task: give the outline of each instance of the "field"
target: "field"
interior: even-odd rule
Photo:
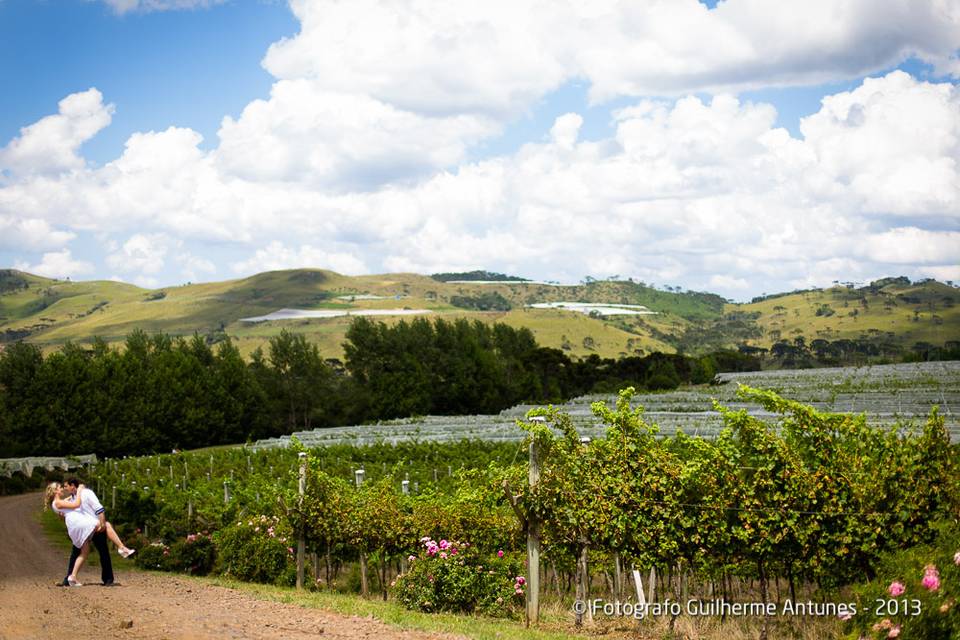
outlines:
[[[0,342],[23,338],[51,349],[70,341],[88,344],[95,336],[117,344],[135,329],[187,336],[198,333],[214,341],[230,335],[246,356],[284,328],[304,334],[318,344],[326,357],[342,358],[342,343],[351,319],[343,317],[243,322],[243,318],[263,316],[285,309],[370,312],[429,310],[431,317],[465,318],[531,328],[541,345],[561,349],[572,356],[618,357],[655,351],[696,353],[746,344],[767,349],[778,340],[868,340],[910,350],[917,341],[940,345],[960,337],[960,293],[955,287],[932,281],[918,284],[894,281],[875,287],[838,287],[775,296],[751,304],[731,304],[714,294],[656,288],[631,281],[587,281],[580,284],[443,282],[418,274],[392,274],[350,277],[328,271],[304,269],[263,273],[243,279],[167,287],[152,291],[112,281],[76,282],[52,280],[12,270],[0,271]],[[607,307],[589,315],[574,309],[530,308],[559,302],[642,306],[654,313],[641,315],[610,315]],[[454,306],[453,302],[473,304],[495,295],[502,301],[499,310],[481,310]],[[387,323],[401,320],[400,315],[382,317]]]
[[[732,409],[746,409],[752,415],[768,419],[774,416],[755,405],[736,400],[735,394],[739,384],[772,390],[788,398],[806,403],[822,411],[865,413],[870,424],[889,426],[905,421],[923,422],[933,405],[938,405],[953,440],[960,440],[960,361],[858,367],[771,371],[718,375],[719,384],[659,393],[641,393],[634,397],[635,404],[644,406],[646,420],[658,424],[663,435],[672,435],[681,430],[688,434],[709,438],[716,434],[722,423],[712,404],[715,400]],[[448,442],[466,438],[495,441],[517,441],[526,435],[516,427],[516,420],[522,418],[533,406],[519,405],[493,416],[427,416],[368,425],[315,430],[291,434],[306,446],[351,443]],[[612,402],[613,396],[583,396],[558,407],[571,415],[580,434],[595,437],[601,434],[602,428],[591,414],[591,403],[597,401]],[[291,436],[254,443],[255,449],[289,445]]]

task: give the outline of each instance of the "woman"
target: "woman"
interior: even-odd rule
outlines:
[[[81,553],[74,565],[73,571],[67,579],[70,586],[82,586],[77,579],[77,575],[89,554],[90,548],[90,539],[99,526],[99,519],[79,510],[83,485],[78,488],[76,496],[71,495],[69,489],[56,481],[49,484],[45,492],[45,506],[49,505],[53,510],[64,518],[68,533],[74,546],[80,549]],[[106,522],[106,535],[117,547],[119,554],[125,558],[133,554],[134,550],[125,546],[110,523]]]

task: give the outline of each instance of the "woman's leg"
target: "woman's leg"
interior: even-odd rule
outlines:
[[[88,539],[81,548],[80,553],[74,564],[73,571],[69,577],[76,581],[79,571],[85,562],[90,550],[90,543]]]
[[[116,546],[121,556],[126,558],[133,554],[135,551],[125,546],[113,527],[111,523],[107,522],[106,525],[106,532],[107,536]]]
[[[106,533],[109,540],[114,543],[117,548],[121,550],[126,549],[126,548],[122,541],[119,537],[115,530],[110,522],[106,522]]]

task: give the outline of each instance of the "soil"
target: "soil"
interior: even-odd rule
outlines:
[[[301,638],[401,640],[455,640],[454,636],[402,630],[370,618],[351,617],[296,605],[262,601],[246,593],[172,575],[123,570],[116,561],[114,567],[119,585],[109,588],[99,585],[99,562],[94,551],[81,572],[82,587],[57,587],[65,572],[69,554],[50,543],[35,516],[43,498],[38,493],[0,498],[0,605],[0,640],[85,638],[200,639],[296,639]]]

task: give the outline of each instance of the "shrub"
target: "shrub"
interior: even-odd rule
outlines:
[[[468,544],[443,540],[438,543],[429,538],[422,538],[423,550],[418,556],[409,556],[410,569],[396,579],[394,586],[396,597],[406,608],[429,612],[442,611],[464,613],[474,612],[499,617],[515,617],[524,604],[525,579],[520,574],[520,562],[504,557],[502,551],[496,556],[484,556]]]
[[[248,520],[238,522],[217,532],[214,536],[219,572],[244,581],[289,585],[291,573],[288,567],[293,563],[294,557],[290,531],[275,517],[256,516]]]
[[[892,553],[883,558],[877,580],[858,589],[858,613],[851,623],[860,636],[873,639],[896,638],[903,640],[935,640],[960,637],[960,612],[957,601],[960,596],[960,532],[955,525],[942,527],[935,543],[929,546],[923,545]]]
[[[206,575],[211,572],[214,566],[216,554],[213,539],[207,532],[188,534],[185,538],[177,540],[170,545],[168,557],[172,566],[172,570],[187,573],[193,575]]]
[[[137,566],[148,569],[168,571],[172,570],[173,565],[170,556],[170,547],[162,542],[155,542],[153,543],[144,545],[138,548],[136,553],[133,557]]]

